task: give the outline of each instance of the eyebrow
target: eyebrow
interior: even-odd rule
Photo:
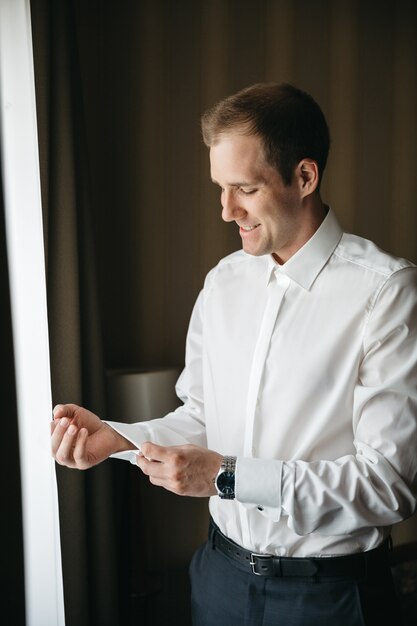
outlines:
[[[255,186],[264,183],[263,179],[258,179],[260,180],[252,181],[254,182],[244,181],[240,182],[228,183],[228,186],[233,187]],[[212,177],[212,182],[217,185],[221,187],[220,183],[214,179]]]

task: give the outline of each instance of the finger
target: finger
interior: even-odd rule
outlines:
[[[53,440],[53,453],[56,460],[59,464],[66,465],[71,467],[74,466],[73,450],[76,437],[79,431],[74,424],[61,424],[62,420],[60,420],[52,438]]]
[[[54,420],[59,419],[67,415],[68,414],[68,410],[67,406],[62,404],[57,404],[53,409],[53,414]]]
[[[54,421],[51,426],[52,433],[51,440],[51,444],[53,456],[55,457],[57,451],[61,443],[70,422],[69,422],[68,418],[62,418]]]
[[[187,490],[186,485],[182,482],[173,480],[169,477],[164,477],[162,478],[153,476],[149,476],[149,480],[152,485],[156,486],[161,487],[169,491],[178,495],[187,495]]]
[[[163,479],[168,477],[169,473],[166,465],[158,461],[149,460],[143,456],[137,456],[137,464],[144,474],[156,479],[156,478]]]
[[[81,470],[89,466],[87,453],[86,446],[87,448],[88,431],[86,428],[82,428],[78,433],[78,434],[73,451],[73,457],[76,464]]]
[[[162,446],[149,442],[145,442],[140,446],[142,454],[147,458],[145,459],[162,462],[166,462],[166,461],[170,454],[170,447]]]
[[[53,412],[54,419],[59,419],[63,417],[67,417],[72,420],[76,415],[76,411],[80,408],[74,404],[59,404],[54,407]]]

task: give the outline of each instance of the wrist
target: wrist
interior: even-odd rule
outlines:
[[[110,437],[110,441],[109,443],[111,450],[111,454],[114,454],[131,450],[135,450],[138,448],[131,441],[127,439],[106,423],[102,425],[107,429],[107,433]]]

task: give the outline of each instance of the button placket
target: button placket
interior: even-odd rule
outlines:
[[[275,327],[277,318],[290,282],[289,278],[285,275],[279,272],[273,272],[267,287],[268,291],[267,301],[254,352],[249,380],[247,402],[245,436],[244,452],[245,456],[252,456],[253,444],[253,434],[260,386],[263,372],[270,345],[271,338]]]

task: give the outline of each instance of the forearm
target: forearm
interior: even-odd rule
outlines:
[[[262,514],[276,522],[284,516],[290,528],[301,536],[315,532],[325,535],[336,535],[353,533],[361,528],[390,525],[406,518],[414,512],[416,505],[415,493],[406,482],[381,455],[368,449],[356,455],[351,455],[332,461],[317,461],[313,462],[295,461],[286,462],[252,459],[238,459],[236,486],[236,496],[244,505],[260,507]]]
[[[120,442],[121,448],[115,451],[111,456],[136,464],[137,460],[137,451],[141,450],[141,445],[146,441],[150,441],[158,445],[165,446],[175,446],[189,444],[206,447],[206,436],[205,427],[203,423],[187,413],[181,408],[175,412],[171,413],[164,417],[146,422],[140,422],[132,424],[119,422],[105,422],[120,438]]]

